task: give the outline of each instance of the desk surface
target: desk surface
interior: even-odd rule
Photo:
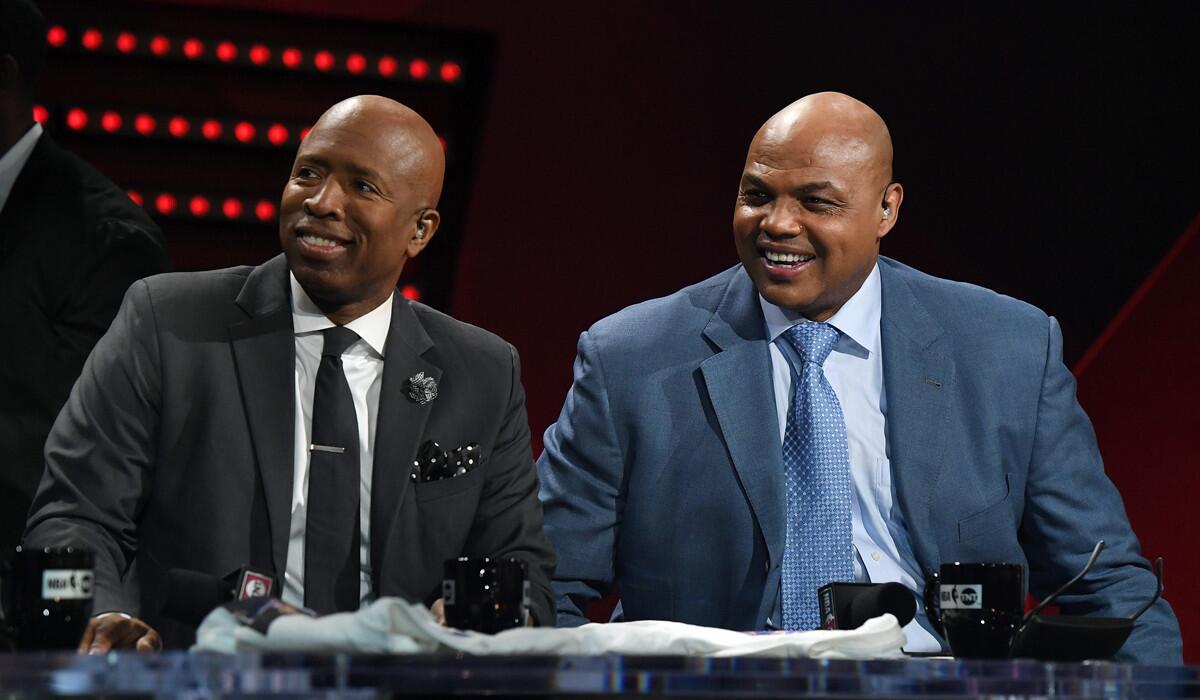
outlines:
[[[803,659],[719,659],[672,657],[470,657],[452,654],[427,656],[200,655],[172,652],[152,655],[118,653],[103,657],[29,653],[0,655],[0,694],[6,697],[54,694],[67,695],[230,697],[244,696],[333,697],[372,698],[410,695],[435,696],[446,694],[487,695],[494,697],[591,697],[617,695],[742,698],[816,697],[833,698],[983,697],[1132,698],[1200,697],[1200,667],[1155,667],[1106,663],[1050,664],[1028,661],[985,662],[923,659],[876,661],[822,661]]]

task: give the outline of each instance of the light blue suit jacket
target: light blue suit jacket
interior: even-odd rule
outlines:
[[[574,381],[558,421],[546,431],[539,470],[546,529],[560,557],[554,581],[560,625],[581,624],[585,605],[619,583],[624,618],[670,620],[740,630],[761,629],[777,600],[785,533],[784,475],[763,318],[754,285],[740,265],[667,297],[638,304],[598,322],[579,338]],[[1091,574],[1060,599],[1064,614],[1129,616],[1154,595],[1155,580],[1126,518],[1120,496],[1105,475],[1091,425],[1075,398],[1075,380],[1061,361],[1061,335],[1057,322],[1032,306],[978,287],[937,279],[881,256],[883,360],[889,454],[897,498],[918,562],[927,579],[943,561],[1015,562],[1026,565],[1031,593],[1043,597],[1082,569],[1097,539],[1107,545]],[[1143,615],[1119,659],[1181,664],[1181,641],[1175,616],[1164,600]]]

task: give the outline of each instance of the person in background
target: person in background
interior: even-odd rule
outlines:
[[[0,560],[6,559],[20,539],[28,509],[44,467],[42,451],[48,433],[88,355],[114,317],[126,290],[135,280],[170,269],[162,234],[142,209],[129,200],[124,191],[91,166],[62,148],[32,118],[35,82],[44,67],[46,55],[46,22],[31,0],[0,0],[0,307],[0,456]]]

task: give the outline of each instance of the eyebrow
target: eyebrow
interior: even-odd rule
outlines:
[[[381,182],[384,178],[380,172],[367,167],[351,163],[346,166],[346,170],[352,175],[366,178]],[[328,168],[332,167],[330,161],[322,156],[314,155],[306,155],[300,159],[300,162],[308,162],[323,168]]]
[[[840,197],[843,193],[831,181],[823,180],[804,184],[794,190],[796,194],[802,195],[828,191]],[[748,173],[743,173],[743,180],[753,186],[768,189],[773,189],[768,183],[758,176]]]

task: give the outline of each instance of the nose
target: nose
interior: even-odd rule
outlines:
[[[339,184],[334,179],[327,179],[303,201],[303,206],[306,213],[315,218],[339,220],[344,219],[344,192]]]
[[[773,201],[767,215],[761,220],[760,229],[771,237],[792,237],[800,235],[805,229],[802,223],[803,209],[795,199],[788,197],[781,197]]]

